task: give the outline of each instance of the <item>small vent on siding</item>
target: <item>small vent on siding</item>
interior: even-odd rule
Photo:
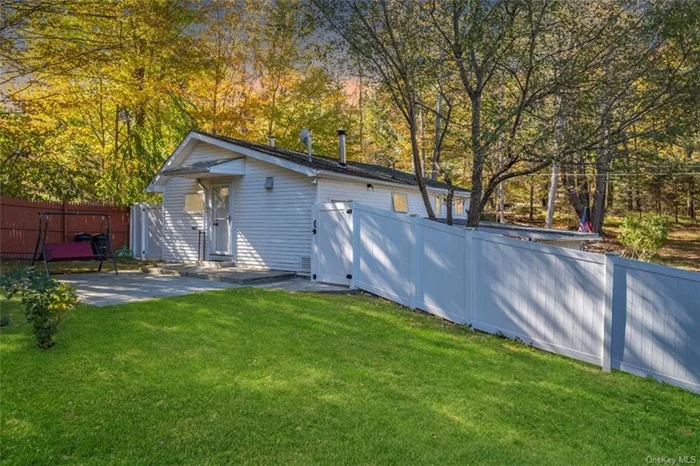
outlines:
[[[303,271],[310,271],[311,259],[311,258],[307,256],[303,256],[299,259],[301,259],[300,264],[300,270]]]

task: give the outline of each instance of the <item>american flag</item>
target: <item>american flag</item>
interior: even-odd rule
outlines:
[[[581,217],[578,229],[579,232],[585,232],[589,233],[593,231],[592,225],[590,221],[589,220],[589,207],[585,207],[584,210],[582,217]]]

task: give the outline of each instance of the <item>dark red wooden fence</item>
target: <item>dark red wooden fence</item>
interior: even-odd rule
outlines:
[[[0,196],[0,258],[31,259],[37,240],[39,228],[39,212],[56,212],[63,213],[88,212],[92,215],[51,215],[49,234],[45,242],[49,243],[71,242],[76,234],[84,232],[95,234],[100,232],[101,214],[110,214],[110,229],[113,247],[117,249],[129,241],[129,208],[110,205],[83,203],[65,203],[37,202]]]

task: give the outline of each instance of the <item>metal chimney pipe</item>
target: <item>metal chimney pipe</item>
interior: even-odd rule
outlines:
[[[312,136],[309,132],[309,135],[307,139],[307,149],[309,163],[313,161],[312,156]]]
[[[339,164],[342,168],[346,166],[346,129],[338,129],[337,132],[339,139]]]
[[[275,136],[273,135],[269,135],[268,138],[268,145],[271,147],[275,147]]]

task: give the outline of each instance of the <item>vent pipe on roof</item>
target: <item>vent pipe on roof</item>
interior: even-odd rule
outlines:
[[[342,168],[346,166],[346,131],[343,129],[338,129],[337,132],[339,139],[339,164]]]
[[[302,143],[306,145],[308,156],[309,163],[313,161],[312,156],[312,138],[310,130],[306,128],[302,128],[299,136]]]
[[[307,149],[309,163],[313,161],[312,156],[312,135],[309,133],[307,140]]]
[[[275,147],[275,136],[273,135],[269,135],[268,138],[268,145],[271,147]]]

